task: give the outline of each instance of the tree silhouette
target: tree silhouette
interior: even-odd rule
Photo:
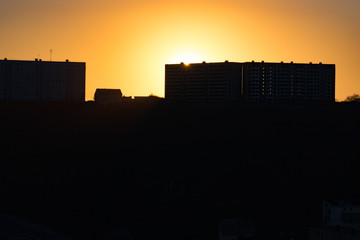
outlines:
[[[343,101],[346,102],[360,103],[360,95],[358,94],[353,94],[353,95],[346,97],[347,98]]]

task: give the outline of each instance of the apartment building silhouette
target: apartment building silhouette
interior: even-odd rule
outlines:
[[[40,59],[35,59],[35,61],[29,61],[9,60],[5,59],[0,61],[0,100],[13,101],[85,101],[85,62],[70,62],[67,60],[64,62],[57,62],[43,61]]]
[[[240,63],[224,61],[226,62],[183,64],[169,64],[165,65],[165,98],[169,100],[178,100],[194,102],[233,102],[241,100],[247,102],[287,102],[291,101],[312,102],[335,102],[335,64],[316,64],[286,63],[248,62]]]
[[[207,101],[213,102],[234,101],[240,100],[241,82],[242,64],[230,62],[222,63],[204,63],[196,63],[187,65],[185,64],[169,64],[165,66],[165,98],[171,100],[200,101],[202,102]]]

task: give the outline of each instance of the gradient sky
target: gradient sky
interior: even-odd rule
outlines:
[[[126,96],[155,94],[164,97],[164,65],[168,63],[191,62],[241,61],[300,62],[319,62],[336,64],[336,98],[341,101],[347,96],[360,92],[360,0],[194,0],[60,0],[0,0],[0,58],[21,60],[50,59],[50,49],[53,49],[52,61],[83,61],[87,63],[86,89],[86,100],[92,99],[96,88],[120,88]]]

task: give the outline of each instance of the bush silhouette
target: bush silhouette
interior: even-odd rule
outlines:
[[[360,101],[360,95],[358,94],[354,94],[352,95],[347,97],[344,101],[345,102],[352,102],[359,103]]]

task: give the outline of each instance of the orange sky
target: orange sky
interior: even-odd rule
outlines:
[[[126,96],[155,94],[164,97],[164,67],[166,63],[214,61],[254,61],[289,62],[319,62],[336,64],[336,98],[342,100],[349,95],[360,92],[360,56],[360,0],[203,0],[64,0],[60,1],[38,0],[5,0],[0,3],[0,58],[27,60],[38,58],[49,61],[51,48],[53,51],[52,60],[86,61],[87,65],[86,88],[86,100],[92,99],[96,88],[120,88]]]

